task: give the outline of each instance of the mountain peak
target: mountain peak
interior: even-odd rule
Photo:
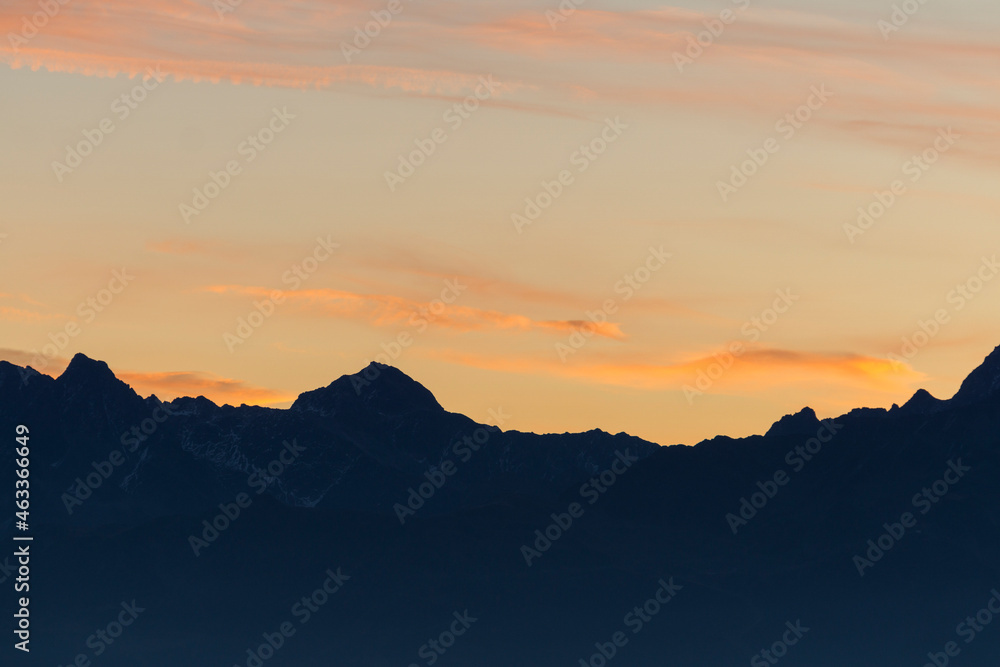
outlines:
[[[109,378],[115,378],[114,374],[106,363],[102,361],[92,359],[81,353],[76,353],[67,367],[58,379],[64,382],[73,382],[83,380],[91,381],[94,380],[106,380]]]
[[[777,422],[775,422],[767,432],[765,437],[784,436],[808,436],[815,435],[820,426],[820,422],[816,414],[812,408],[805,407],[798,413],[784,416]]]
[[[358,403],[371,410],[386,414],[397,414],[419,410],[444,411],[433,394],[421,384],[393,366],[374,362],[355,374],[342,376],[326,387],[301,394],[291,409],[302,409],[324,413],[358,407]]]
[[[984,360],[980,366],[970,373],[962,384],[959,390],[952,399],[954,403],[962,405],[979,402],[987,399],[1000,391],[1000,345]]]
[[[420,409],[439,411],[443,410],[433,394],[421,384],[393,366],[372,362],[364,369],[358,373],[350,376],[345,376],[349,381],[353,391],[367,404],[387,411],[398,412]]]
[[[81,353],[77,353],[72,359],[70,363],[60,376],[56,380],[57,386],[70,391],[72,395],[115,395],[130,402],[142,400],[129,385],[117,378],[106,362],[92,359]]]
[[[919,389],[900,409],[907,412],[913,412],[923,414],[928,414],[941,408],[946,402],[936,398],[925,389]]]
[[[0,360],[0,388],[6,387],[7,389],[16,388],[25,384],[33,378],[40,375],[38,372],[29,366],[22,368],[4,360]]]

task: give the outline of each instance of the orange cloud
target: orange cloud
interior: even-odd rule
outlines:
[[[601,51],[605,54],[628,55],[648,62],[669,60],[673,51],[684,46],[685,28],[693,28],[701,13],[675,8],[655,11],[617,12],[610,11],[578,9],[565,21],[557,23],[554,30],[544,12],[523,12],[491,22],[460,28],[469,40],[501,50],[518,53],[531,52],[536,55],[559,49],[589,52]]]
[[[248,251],[236,247],[235,243],[218,241],[208,241],[184,239],[169,239],[167,240],[147,243],[146,248],[151,251],[164,254],[186,256],[203,256],[216,258],[235,259],[243,258],[248,255]]]
[[[36,310],[28,310],[21,308],[10,306],[4,306],[0,305],[0,320],[3,320],[26,323],[39,322],[62,319],[66,317],[58,314],[45,314]],[[45,305],[25,294],[17,295],[0,293],[0,300],[16,301],[34,306],[44,307]]]
[[[911,32],[894,36],[891,50],[868,20],[861,22],[834,19],[805,11],[787,11],[732,7],[734,19],[703,52],[705,61],[716,59],[753,61],[755,68],[764,65],[776,68],[850,76],[876,83],[891,81],[888,68],[891,63],[936,62],[942,57],[978,59],[998,57],[1000,46],[986,42],[971,42],[963,35]],[[580,8],[553,28],[545,12],[523,11],[478,23],[471,23],[453,28],[452,35],[466,38],[469,42],[513,53],[532,52],[534,57],[567,55],[571,51],[586,58],[603,59],[610,57],[647,63],[661,61],[674,63],[673,53],[685,50],[697,34],[706,30],[705,22],[719,19],[719,11],[696,11],[673,7],[655,10],[613,11]]]
[[[115,56],[77,53],[59,50],[24,49],[17,54],[0,49],[0,60],[14,69],[25,67],[34,70],[45,69],[52,72],[78,73],[90,76],[109,77],[125,74],[130,78],[141,77],[148,78],[150,70],[172,78],[176,81],[250,83],[254,85],[299,88],[328,88],[338,84],[360,84],[374,88],[395,89],[408,93],[431,95],[470,93],[480,84],[479,76],[449,71],[386,66],[308,66],[249,61],[231,62],[220,60],[189,60],[157,58],[151,56]],[[510,91],[521,85],[504,80],[496,87],[500,91]]]
[[[893,36],[889,49],[866,14],[851,22],[805,11],[732,8],[737,19],[697,58],[697,76],[677,73],[674,59],[718,12],[668,8],[639,11],[613,11],[579,8],[553,31],[544,9],[484,5],[466,8],[459,22],[437,4],[408,7],[378,38],[378,46],[353,63],[345,62],[338,46],[352,37],[354,28],[372,19],[363,0],[333,3],[256,1],[243,3],[232,13],[219,17],[211,2],[190,0],[72,0],[25,45],[0,40],[0,61],[10,66],[98,76],[141,76],[157,66],[176,79],[303,88],[356,87],[447,99],[469,93],[478,83],[479,74],[441,69],[440,62],[502,62],[502,90],[530,93],[532,99],[490,99],[490,105],[532,113],[583,117],[595,102],[665,106],[772,114],[802,103],[803,81],[824,82],[841,94],[817,122],[862,140],[887,143],[899,140],[865,122],[891,124],[913,117],[916,124],[935,127],[966,119],[967,146],[956,150],[985,160],[1000,155],[1000,139],[993,128],[1000,113],[996,96],[997,72],[986,65],[1000,57],[999,46],[944,30],[909,30]],[[24,17],[39,11],[34,0],[15,0],[0,7],[0,33],[19,33]],[[415,44],[434,44],[442,57],[431,58]],[[979,105],[969,104],[969,86],[983,93]],[[579,69],[588,62],[601,62],[600,68]],[[907,144],[919,139],[907,132]]]
[[[130,385],[141,396],[155,395],[164,400],[171,400],[178,397],[192,397],[203,396],[220,405],[227,403],[234,405],[245,404],[266,406],[291,401],[297,396],[249,384],[244,381],[226,378],[206,372],[115,372],[117,378]],[[59,377],[68,365],[69,359],[62,357],[47,358],[44,366],[38,362],[38,356],[28,351],[0,348],[0,358],[20,367],[32,366],[36,370],[52,377]]]
[[[656,364],[644,362],[609,361],[596,355],[587,358],[570,356],[564,364],[555,355],[545,358],[516,358],[463,353],[450,351],[426,352],[428,356],[448,362],[490,370],[515,373],[548,375],[603,384],[650,390],[667,390],[680,391],[687,387],[699,389],[698,382],[702,374],[710,379],[717,376],[702,392],[710,393],[724,388],[729,391],[752,391],[807,382],[838,382],[864,389],[905,394],[913,382],[924,377],[908,366],[896,367],[889,359],[849,353],[819,353],[769,349],[747,351],[722,367],[719,357],[713,355],[679,362]]]
[[[303,310],[315,312],[325,316],[365,321],[375,326],[393,326],[431,324],[463,333],[490,329],[545,330],[563,332],[586,330],[603,337],[621,340],[627,338],[616,323],[595,324],[578,320],[535,320],[525,316],[445,303],[439,299],[427,303],[389,295],[364,295],[332,289],[283,291],[283,297]],[[274,290],[265,288],[230,285],[214,285],[202,289],[217,294],[236,293],[258,298],[269,298]]]
[[[363,258],[360,263],[365,267],[378,269],[382,275],[388,272],[433,279],[439,281],[454,278],[467,285],[480,297],[507,299],[526,304],[557,307],[582,312],[598,308],[608,295],[578,293],[531,284],[483,273],[474,261],[457,260],[453,257],[427,258],[408,249],[403,250],[390,246],[382,247],[370,257]],[[629,309],[642,310],[672,317],[695,320],[716,324],[733,325],[736,321],[705,313],[684,304],[680,300],[640,295],[629,300]]]
[[[467,95],[479,85],[479,73],[472,74],[415,66],[406,58],[390,64],[349,63],[340,52],[340,41],[352,39],[354,27],[371,19],[363,2],[333,3],[289,2],[242,3],[232,14],[218,14],[213,3],[187,0],[75,0],[60,7],[60,11],[37,29],[24,22],[40,11],[35,1],[15,0],[0,8],[0,59],[14,69],[25,68],[107,77],[125,73],[128,77],[147,76],[151,68],[175,79],[300,88],[326,88],[337,85],[358,85],[423,95]],[[504,80],[499,87],[501,92],[513,90],[518,84]],[[393,26],[398,33],[406,30],[399,20]]]
[[[69,358],[59,357],[55,357],[48,359],[32,352],[21,350],[5,348],[0,348],[0,359],[7,361],[17,366],[26,367],[30,366],[36,370],[48,375],[57,376],[66,368],[69,362]]]
[[[893,140],[857,124],[870,122],[890,127],[903,136],[891,145],[919,145],[918,131],[929,126],[933,129],[960,122],[970,141],[955,153],[992,161],[1000,154],[1000,138],[994,128],[1000,114],[996,70],[983,65],[1000,57],[1000,45],[983,41],[969,41],[967,35],[944,31],[910,31],[893,36],[890,49],[869,20],[850,22],[803,12],[754,9],[735,12],[738,20],[686,65],[682,74],[675,69],[674,54],[684,54],[696,34],[705,30],[704,21],[717,19],[719,12],[698,12],[676,9],[622,12],[579,9],[553,30],[543,12],[526,12],[453,29],[456,37],[506,53],[530,53],[533,59],[557,66],[566,61],[599,61],[610,75],[590,74],[560,88],[565,99],[702,108],[725,112],[732,108],[770,114],[802,104],[803,81],[827,83],[839,95],[816,122],[863,139],[887,144]],[[982,92],[977,103],[969,103],[968,86]],[[630,70],[609,66],[615,61],[646,69]],[[909,118],[915,118],[914,127],[900,130]]]
[[[18,322],[38,322],[47,321],[60,318],[60,315],[47,315],[35,312],[16,308],[0,306],[0,319]]]
[[[269,405],[293,400],[295,396],[270,389],[251,385],[243,381],[226,378],[203,372],[123,372],[118,374],[119,379],[127,383],[142,395],[157,394],[159,398],[168,400],[183,396],[203,396],[218,404],[228,403],[233,404]]]

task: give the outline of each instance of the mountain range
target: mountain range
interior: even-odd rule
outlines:
[[[809,407],[780,419],[763,435],[665,447],[622,433],[535,434],[504,430],[505,414],[498,406],[487,425],[445,410],[429,390],[393,367],[376,364],[300,396],[289,409],[217,405],[202,397],[163,401],[139,396],[103,363],[78,354],[58,379],[0,361],[0,449],[6,462],[14,459],[16,425],[30,428],[32,568],[32,663],[70,665],[81,655],[99,665],[343,665],[551,666],[556,665],[722,665],[994,666],[1000,653],[1000,627],[992,627],[991,601],[1000,602],[1000,496],[996,490],[1000,445],[1000,354],[998,347],[948,401],[922,391],[890,410],[862,408],[822,422]],[[129,606],[143,609],[118,637],[100,635]],[[11,564],[0,559],[0,579],[12,579]],[[16,532],[12,518],[2,525],[7,536]]]

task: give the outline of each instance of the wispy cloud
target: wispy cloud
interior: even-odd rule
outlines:
[[[406,93],[434,95],[469,93],[481,84],[478,75],[442,70],[425,70],[403,67],[379,66],[302,66],[263,62],[231,62],[216,60],[186,60],[146,57],[112,56],[76,53],[71,51],[30,49],[18,54],[0,51],[0,59],[13,69],[26,68],[107,77],[124,74],[130,77],[144,76],[151,70],[158,71],[176,81],[248,83],[254,85],[300,88],[328,88],[340,84],[356,84],[374,88],[393,89]],[[506,81],[497,87],[501,91],[512,88],[515,84]]]
[[[300,311],[322,316],[363,321],[375,326],[419,326],[424,323],[459,332],[491,330],[548,331],[563,333],[586,329],[601,337],[623,340],[627,337],[616,323],[594,324],[579,320],[538,320],[522,315],[445,303],[441,300],[423,302],[390,295],[363,294],[331,289],[284,291],[284,297]],[[271,296],[273,290],[267,288],[233,285],[214,285],[203,288],[204,291],[220,294],[235,293],[258,298]]]
[[[41,313],[12,307],[0,306],[0,319],[10,321],[26,323],[48,321],[60,318],[62,316]]]
[[[184,396],[203,396],[218,404],[238,404],[267,405],[291,401],[295,396],[263,387],[255,386],[244,381],[222,377],[206,372],[119,372],[118,377],[143,395],[155,394],[162,399],[171,399]]]
[[[56,357],[45,359],[35,353],[23,350],[7,348],[0,348],[0,360],[4,360],[17,366],[26,367],[30,366],[36,370],[43,373],[56,376],[64,370],[69,363],[69,359],[64,357]],[[46,365],[43,368],[40,360],[47,361]]]
[[[717,391],[755,391],[807,382],[833,382],[881,392],[906,393],[912,383],[924,377],[907,366],[897,370],[888,359],[850,353],[824,353],[771,349],[749,350],[734,361],[717,384]],[[426,355],[448,362],[479,368],[512,373],[555,376],[601,384],[652,390],[682,390],[685,386],[694,385],[699,374],[718,361],[713,355],[676,362],[655,363],[610,359],[592,355],[591,359],[574,359],[572,363],[561,363],[554,355],[545,358],[496,356],[448,351],[428,351]]]
[[[344,64],[338,43],[352,37],[355,23],[370,20],[362,3],[246,2],[221,21],[212,2],[157,0],[74,0],[66,5],[27,41],[5,39],[0,42],[0,60],[15,69],[26,68],[100,76],[141,76],[156,68],[177,81],[185,80],[305,88],[324,88],[340,85],[357,85],[424,95],[466,95],[478,85],[480,74],[414,65],[406,57],[393,64]],[[17,0],[0,7],[0,34],[21,34],[24,20],[40,10],[35,2]],[[501,82],[500,92],[517,87],[513,82]]]
[[[160,241],[151,241],[146,244],[147,250],[162,254],[185,256],[203,256],[212,258],[233,259],[245,258],[253,254],[249,248],[239,247],[236,243],[208,240],[178,239],[167,239]]]
[[[66,318],[62,315],[43,312],[37,309],[27,309],[11,305],[0,305],[0,320],[4,320],[22,323],[34,323],[62,319]],[[4,293],[0,293],[0,302],[11,302],[44,308],[44,304],[27,295],[22,294],[18,295]]]
[[[345,64],[338,45],[352,39],[354,28],[371,20],[367,3],[278,2],[274,0],[245,2],[221,20],[208,0],[72,0],[25,45],[0,40],[0,60],[11,67],[99,76],[141,76],[156,66],[173,79],[302,88],[354,88],[451,99],[473,91],[484,72],[467,69],[472,62],[495,62],[503,96],[488,103],[526,112],[581,117],[581,101],[712,110],[717,113],[752,112],[767,114],[801,103],[802,81],[822,82],[843,93],[818,122],[864,141],[918,143],[922,129],[961,121],[979,156],[989,159],[1000,153],[1000,139],[993,128],[1000,114],[996,69],[985,65],[1000,56],[1000,45],[949,32],[910,30],[895,36],[889,49],[866,12],[849,21],[809,12],[749,8],[698,58],[698,76],[678,76],[673,59],[717,12],[670,8],[651,10],[598,10],[581,7],[553,31],[542,6],[466,6],[459,20],[450,6],[433,2],[410,8],[385,29],[369,59]],[[0,7],[0,34],[19,33],[23,19],[39,10],[33,0],[15,0]],[[913,127],[888,136],[879,124],[896,123],[908,117]],[[976,103],[969,103],[968,89],[980,92]],[[415,44],[437,46],[434,56]]]
[[[605,293],[586,293],[517,280],[497,271],[489,271],[474,260],[457,260],[453,257],[436,257],[386,245],[368,257],[364,257],[358,262],[362,267],[377,269],[381,275],[394,274],[442,281],[457,278],[478,296],[496,301],[517,303],[526,307],[551,307],[580,313],[597,308],[609,295]],[[629,308],[655,314],[730,326],[739,322],[714,315],[690,306],[682,300],[638,294],[629,301]]]

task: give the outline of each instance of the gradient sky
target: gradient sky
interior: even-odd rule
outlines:
[[[0,6],[0,140],[0,333],[0,357],[56,375],[76,351],[104,360],[139,392],[167,398],[200,393],[218,402],[287,406],[298,394],[359,370],[401,335],[410,343],[391,362],[431,389],[445,407],[484,422],[499,407],[511,416],[505,428],[551,432],[588,430],[626,431],[665,444],[760,432],[779,417],[809,404],[826,418],[856,407],[901,404],[920,386],[946,398],[1000,340],[1000,285],[988,263],[1000,250],[1000,74],[1000,10],[992,1],[928,2],[889,33],[894,2],[585,2],[553,21],[559,2],[400,1],[392,21],[348,60],[342,49],[389,1],[314,2],[247,0],[223,13],[210,0],[48,0],[49,19],[34,2],[15,0]],[[403,182],[390,189],[385,175],[439,127],[446,140]],[[229,346],[223,337],[277,288],[285,299],[245,342]],[[229,162],[241,170],[204,210],[186,220],[180,209]],[[518,229],[512,218],[564,171],[568,185],[532,223]],[[699,396],[684,391],[737,341],[745,351]],[[845,230],[898,179],[901,195],[860,235]],[[340,246],[303,281],[282,280],[316,250],[319,237]],[[631,297],[619,281],[643,271],[652,247],[671,256]],[[751,154],[768,160],[724,201],[719,187]],[[123,269],[135,278],[98,313],[83,308]],[[936,315],[942,321],[903,365],[887,359]],[[242,143],[271,124],[276,110],[294,116],[260,152]],[[56,167],[87,133],[102,140],[71,172]],[[465,118],[450,112],[492,76],[496,89]],[[603,134],[614,139],[593,161],[577,151]],[[617,310],[603,326],[583,322],[610,299]],[[425,328],[409,319],[444,293],[452,303],[434,306]],[[796,300],[775,319],[768,312],[782,291]],[[157,68],[164,80],[129,99],[135,88]],[[700,55],[690,44],[708,20],[720,35],[703,35]],[[793,133],[783,118],[812,101]],[[929,149],[937,161],[921,169],[911,159]],[[970,281],[970,297],[952,291]],[[78,335],[59,340],[68,323]]]

